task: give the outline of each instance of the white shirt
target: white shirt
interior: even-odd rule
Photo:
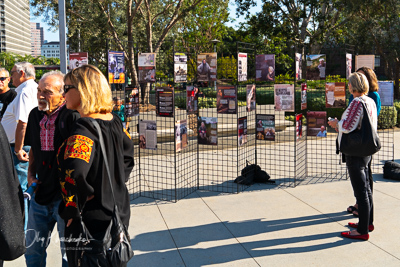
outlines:
[[[16,89],[17,95],[13,101],[9,104],[3,116],[1,123],[6,133],[9,143],[15,143],[15,134],[18,121],[21,121],[27,124],[30,111],[34,108],[38,106],[37,95],[37,89],[38,85],[33,79],[29,79],[20,85]]]

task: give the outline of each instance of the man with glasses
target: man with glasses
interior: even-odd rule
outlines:
[[[61,201],[61,190],[57,173],[57,162],[56,157],[60,146],[69,135],[70,130],[75,122],[80,116],[78,112],[67,109],[65,104],[63,74],[58,71],[53,71],[44,74],[39,82],[37,95],[38,107],[34,108],[30,113],[26,130],[25,144],[31,146],[29,154],[28,184],[37,183],[37,189],[30,202],[28,225],[26,233],[26,244],[27,250],[25,254],[26,262],[27,266],[45,266],[46,260],[46,249],[49,244],[52,231],[56,223],[59,235],[61,241],[64,237],[65,222],[58,214],[58,208]],[[62,266],[68,267],[64,242],[60,241],[62,260]],[[46,240],[44,243],[39,240]]]
[[[15,90],[17,94],[16,98],[10,103],[5,111],[1,122],[7,135],[13,154],[14,165],[16,169],[21,187],[24,192],[27,188],[27,178],[28,162],[29,158],[28,155],[30,148],[29,146],[24,146],[24,138],[29,114],[32,109],[37,106],[37,83],[34,81],[35,77],[35,69],[32,64],[25,62],[19,62],[14,65],[11,71],[12,84],[17,87]],[[24,229],[26,230],[28,211],[28,202],[26,199],[25,204],[25,225]]]
[[[9,85],[10,80],[9,73],[5,68],[0,68],[0,123],[2,118],[2,117],[8,105],[13,101],[17,94],[15,90],[11,90],[8,85]]]

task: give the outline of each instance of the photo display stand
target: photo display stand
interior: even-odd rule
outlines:
[[[342,100],[335,104],[337,95],[331,92],[327,100],[328,90],[326,84],[345,83],[347,107],[349,96],[347,82],[340,77],[345,77],[346,54],[357,55],[350,47],[324,47],[318,54],[325,55],[325,80],[306,80],[306,68],[302,68],[303,80],[290,80],[281,76],[279,64],[274,61],[281,56],[257,53],[253,44],[241,43],[226,43],[217,52],[218,44],[202,52],[195,45],[175,43],[168,39],[156,54],[144,60],[150,64],[154,60],[156,73],[155,82],[141,82],[131,79],[131,83],[112,85],[112,96],[119,98],[125,107],[124,122],[135,147],[135,165],[127,185],[132,200],[140,196],[175,202],[200,189],[228,193],[239,193],[250,186],[233,182],[248,164],[257,164],[270,175],[272,183],[265,185],[266,188],[292,187],[300,185],[336,181],[348,178],[345,163],[340,164],[340,157],[336,152],[336,132],[327,125],[328,117],[340,119],[345,107],[340,107]],[[381,173],[384,162],[394,158],[394,128],[382,129],[393,116],[387,116],[387,112],[392,112],[394,106],[383,106],[378,121],[378,132],[382,145],[381,150],[373,156],[373,173]],[[128,55],[134,53],[136,59],[147,50],[127,43],[108,39],[106,51],[121,51]],[[129,64],[125,59],[125,77],[129,79],[131,71]],[[176,66],[175,53],[179,53],[180,67]],[[252,91],[252,84],[256,84],[256,91]],[[308,101],[302,103],[303,95]],[[307,63],[303,54],[303,65]],[[138,71],[138,61],[134,64]],[[202,71],[200,80],[198,73]],[[205,65],[199,68],[200,63]]]
[[[126,184],[130,195],[131,200],[135,199],[140,196],[141,190],[140,183],[141,185],[140,176],[140,160],[138,136],[137,128],[139,115],[133,117],[127,109],[131,110],[130,102],[134,102],[131,96],[131,90],[124,90],[128,87],[139,88],[131,77],[131,70],[127,61],[125,60],[125,84],[110,84],[112,89],[112,99],[118,98],[123,106],[123,110],[121,107],[118,108],[114,106],[114,113],[120,116],[126,131],[131,138],[134,145],[134,166],[132,171]],[[124,51],[128,55],[131,53],[137,54],[137,47],[132,43],[125,41],[110,39],[106,39],[106,51],[112,50],[113,51]]]

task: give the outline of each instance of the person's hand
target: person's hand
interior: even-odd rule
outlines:
[[[66,227],[69,227],[72,223],[73,219],[69,219],[66,225]]]
[[[334,120],[329,120],[328,123],[330,127],[331,125],[331,127],[336,129],[337,132],[337,130],[338,120],[336,119],[332,119]]]
[[[15,153],[16,157],[17,155],[18,160],[23,161],[27,161],[25,162],[29,161],[29,157],[27,152],[22,149]]]
[[[32,174],[28,174],[27,180],[28,184],[28,187],[30,187],[32,183],[40,184],[41,183],[37,178],[36,180],[36,175]]]

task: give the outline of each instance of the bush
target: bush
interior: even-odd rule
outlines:
[[[380,114],[378,118],[378,129],[385,129],[392,128],[397,125],[398,119],[397,115],[398,113],[394,106],[382,106]]]
[[[400,114],[400,102],[396,100],[394,103],[394,106],[397,112],[397,114]],[[400,126],[400,116],[397,116],[397,118],[396,125],[399,126]]]

